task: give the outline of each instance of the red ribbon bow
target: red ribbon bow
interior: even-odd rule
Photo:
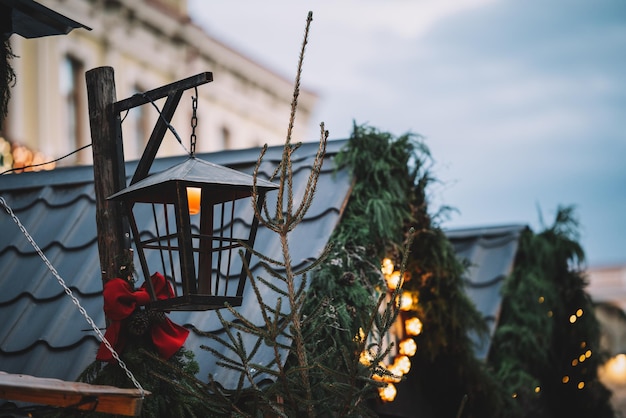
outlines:
[[[114,278],[105,283],[103,289],[104,311],[110,322],[105,333],[105,337],[117,352],[121,352],[126,344],[126,336],[122,331],[122,321],[133,313],[137,307],[150,303],[150,297],[144,283],[139,289],[133,291],[129,283],[121,278]],[[152,340],[162,358],[168,359],[182,347],[188,336],[189,330],[173,322],[166,317],[164,321],[153,324],[150,331]],[[161,274],[157,272],[150,277],[158,300],[167,299],[174,296],[173,289]],[[97,360],[110,362],[114,360],[110,350],[101,342],[96,358]]]

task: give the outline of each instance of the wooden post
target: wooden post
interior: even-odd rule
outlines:
[[[99,67],[86,72],[86,78],[90,126],[92,141],[94,176],[94,183],[96,198],[96,218],[99,252],[103,283],[117,276],[124,259],[128,254],[130,238],[127,219],[121,203],[107,200],[108,197],[126,187],[125,170],[120,117],[119,113],[114,112],[113,105],[116,101],[116,94],[114,76],[114,71],[112,67]]]

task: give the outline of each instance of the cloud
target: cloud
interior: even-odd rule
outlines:
[[[537,206],[542,207],[548,223],[558,204],[580,206],[580,218],[586,232],[583,243],[592,263],[626,259],[626,191],[626,169],[623,163],[626,147],[624,120],[626,113],[626,53],[626,2],[619,0],[564,0],[511,2],[490,0],[445,1],[395,0],[358,0],[302,2],[284,1],[240,1],[208,7],[206,1],[190,0],[190,9],[220,38],[227,36],[231,43],[289,77],[293,76],[308,7],[313,8],[314,18],[302,82],[321,93],[322,100],[312,122],[311,137],[315,141],[318,122],[323,120],[335,139],[348,137],[353,119],[399,135],[408,131],[424,134],[436,163],[434,174],[441,181],[434,193],[436,200],[457,208],[462,212],[447,221],[447,226],[523,222],[537,226]]]

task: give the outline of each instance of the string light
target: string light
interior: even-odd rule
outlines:
[[[378,389],[379,395],[382,400],[386,402],[390,402],[394,400],[397,394],[397,391],[395,387],[392,383],[388,383],[386,386]]]
[[[416,353],[417,349],[417,345],[413,338],[409,338],[402,340],[399,344],[399,350],[400,354],[405,355],[411,357]]]
[[[404,311],[408,311],[413,309],[413,296],[408,292],[403,292],[400,298],[400,310]]]
[[[387,286],[392,291],[396,289],[400,283],[401,276],[399,271],[393,271],[391,274],[385,275],[385,278]]]
[[[598,369],[598,373],[602,381],[610,382],[613,385],[618,385],[623,386],[626,382],[626,354],[619,354],[613,357],[612,357]]]
[[[47,166],[51,168],[43,168],[46,169],[50,169],[55,167],[55,163],[76,153],[86,148],[91,146],[92,144],[90,143],[79,148],[67,154],[56,159],[45,162],[40,162],[32,161],[36,163],[12,168],[4,171],[0,173],[2,175],[15,171],[21,170],[30,171],[26,169],[31,169],[35,167]]]
[[[569,376],[565,375],[562,379],[562,383],[566,384],[567,383],[568,383],[570,379]]]
[[[372,375],[373,380],[379,381],[387,383],[399,383],[402,379],[402,374],[399,370],[395,370],[395,368],[393,365],[389,366],[386,365],[381,362],[378,366],[380,370]]]
[[[359,362],[363,365],[367,367],[371,365],[373,359],[373,355],[367,350],[363,350],[365,351],[362,351],[359,358]]]
[[[394,264],[391,259],[387,258],[383,259],[381,270],[384,275],[389,275],[393,273],[394,269]]]
[[[394,372],[395,371],[401,372],[399,374],[405,375],[409,372],[411,367],[411,363],[408,357],[404,355],[402,355],[397,357],[394,361],[393,368]]]
[[[415,317],[411,318],[410,318],[405,321],[405,325],[406,333],[411,336],[416,336],[420,334],[422,329],[422,323],[419,318]]]

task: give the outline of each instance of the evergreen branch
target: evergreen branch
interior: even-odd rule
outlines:
[[[253,255],[266,262],[270,264],[274,264],[284,268],[284,263],[277,260],[271,258],[261,253],[249,246],[244,242],[243,241],[239,241],[239,242],[246,250],[251,252],[252,254]],[[243,258],[243,251],[240,250],[240,253]]]
[[[288,297],[288,292],[282,289],[274,284],[268,280],[258,275],[257,279],[266,286],[276,293],[283,297]],[[280,275],[279,275],[275,278],[277,278],[284,283],[286,282],[286,279]]]
[[[326,147],[329,133],[324,128],[324,124],[323,121],[320,125],[321,132],[319,146],[312,167],[311,173],[308,178],[303,197],[299,207],[293,217],[293,222],[295,226],[302,220],[310,207],[312,203],[323,164],[326,151]]]

